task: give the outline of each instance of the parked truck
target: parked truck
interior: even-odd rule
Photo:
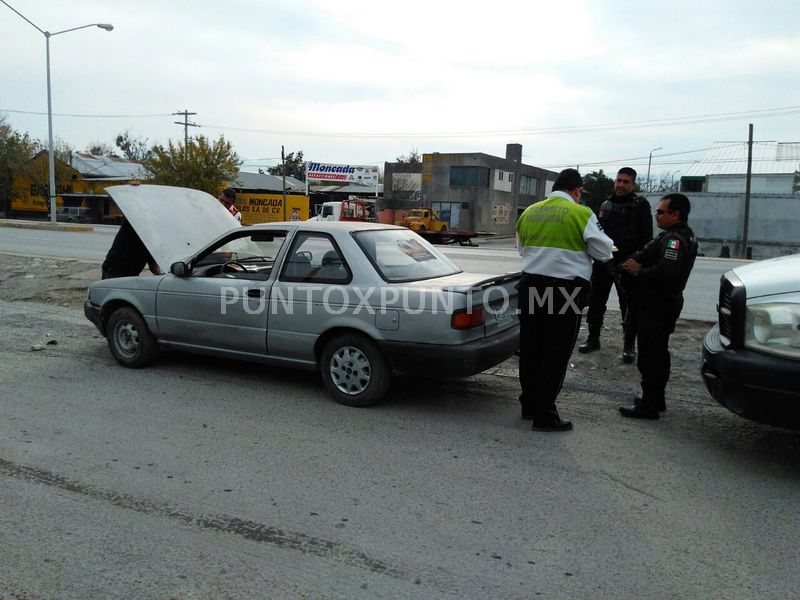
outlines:
[[[425,208],[413,209],[402,219],[395,222],[395,225],[404,226],[409,228],[417,232],[427,231],[432,232],[445,232],[449,229],[447,223],[438,219],[438,215],[435,211]]]
[[[325,221],[374,221],[374,203],[369,202],[359,199],[349,199],[342,201],[333,201],[325,202],[320,206],[316,215],[310,220]]]

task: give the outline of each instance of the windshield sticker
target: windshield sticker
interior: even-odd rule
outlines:
[[[433,255],[416,240],[411,238],[397,242],[397,245],[400,250],[417,262],[421,262],[429,260],[434,260],[435,256]]]

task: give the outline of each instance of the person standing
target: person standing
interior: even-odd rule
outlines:
[[[218,197],[218,199],[228,210],[231,214],[233,216],[241,223],[242,218],[241,211],[235,206],[236,198],[236,191],[232,188],[227,188],[222,191]]]
[[[637,365],[641,375],[642,396],[635,398],[633,407],[620,407],[619,411],[626,418],[659,419],[659,413],[666,410],[665,390],[670,374],[671,359],[668,347],[669,338],[683,307],[683,292],[698,252],[698,246],[693,232],[688,223],[691,202],[685,195],[678,193],[666,194],[660,201],[656,213],[657,226],[665,231],[623,263],[622,268],[636,279],[638,286],[634,295],[631,310],[636,311],[639,345]]]
[[[116,235],[101,267],[102,279],[132,276],[139,276],[146,263],[151,272],[157,275],[161,274],[157,264],[131,225],[126,219],[122,223]]]
[[[565,431],[572,428],[572,423],[561,419],[556,407],[556,402],[577,337],[592,269],[592,260],[607,261],[612,259],[612,240],[600,230],[596,217],[589,208],[578,204],[582,191],[582,177],[576,169],[565,169],[558,174],[549,197],[528,207],[520,216],[516,224],[517,247],[522,258],[523,275],[518,287],[520,331],[519,354],[520,401],[522,418],[533,420],[532,429],[542,431]]]
[[[633,283],[627,275],[620,272],[619,265],[653,238],[653,229],[651,209],[646,199],[634,193],[637,172],[629,167],[623,167],[618,171],[614,184],[614,192],[600,206],[597,212],[598,220],[603,230],[614,242],[617,249],[614,253],[614,259],[608,263],[595,263],[592,272],[587,316],[588,338],[579,348],[579,353],[588,353],[601,349],[600,336],[609,295],[612,285],[616,287],[623,325],[624,341],[622,358],[625,363],[632,363],[635,358],[636,325],[633,314],[628,310]]]

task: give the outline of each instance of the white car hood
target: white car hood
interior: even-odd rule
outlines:
[[[136,232],[163,272],[168,272],[170,265],[199,251],[216,238],[241,225],[216,198],[202,191],[185,188],[155,185],[122,185],[105,188]]]
[[[800,254],[796,254],[762,261],[734,268],[733,272],[744,284],[748,298],[759,297],[800,291]]]

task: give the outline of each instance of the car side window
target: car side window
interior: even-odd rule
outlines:
[[[340,284],[349,282],[352,278],[351,272],[340,250],[331,237],[325,234],[305,233],[299,233],[295,239],[287,254],[280,277],[282,281],[310,282],[321,283],[333,283]]]
[[[262,232],[247,233],[228,239],[219,245],[206,251],[195,264],[192,273],[193,277],[221,277],[240,279],[267,280],[270,276],[274,262],[286,238],[286,233],[282,231],[266,231]]]

